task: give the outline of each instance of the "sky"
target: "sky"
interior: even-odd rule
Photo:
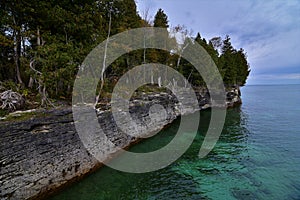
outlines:
[[[168,17],[170,26],[185,25],[188,29],[193,31],[193,36],[200,32],[201,36],[207,39],[217,36],[224,38],[227,33],[231,38],[232,45],[237,49],[242,48],[246,51],[251,70],[247,83],[249,85],[272,84],[300,84],[300,0],[238,0],[234,1],[230,0],[136,0],[139,14],[142,15],[148,7],[152,21],[158,8],[162,8]]]

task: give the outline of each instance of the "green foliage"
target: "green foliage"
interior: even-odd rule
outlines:
[[[131,29],[145,26],[145,21],[138,15],[135,0],[116,1],[108,0],[97,1],[93,0],[70,1],[66,0],[56,1],[50,1],[42,0],[37,3],[30,0],[19,1],[15,0],[2,0],[0,6],[0,81],[5,82],[5,87],[17,91],[26,97],[32,95],[43,98],[42,89],[45,88],[47,96],[51,98],[70,99],[76,73],[83,60],[95,46],[106,39],[108,34],[110,16],[112,20],[110,36]],[[156,49],[144,49],[131,52],[122,56],[109,66],[106,73],[106,80],[103,91],[109,93],[118,79],[127,71],[133,67],[143,63],[158,63],[165,64],[174,68],[184,75],[194,85],[205,85],[203,79],[190,63],[183,59],[180,62],[179,55]],[[244,85],[250,72],[246,54],[243,49],[237,50],[232,47],[229,35],[222,41],[220,37],[213,38],[208,42],[198,34],[195,39],[208,53],[216,64],[224,79],[225,85]],[[169,28],[168,17],[163,10],[159,9],[154,18],[154,27]],[[170,38],[168,30],[160,37],[165,38],[166,46],[169,41],[174,42],[176,37]],[[187,35],[184,42],[192,41],[191,37]],[[150,75],[144,72],[143,77]],[[34,79],[33,85],[28,84]],[[148,22],[146,26],[151,26]]]
[[[11,80],[6,80],[8,81],[1,82],[1,87],[2,87],[6,90],[11,90],[17,92],[18,92],[19,88],[19,87],[20,86]]]
[[[30,91],[28,88],[22,88],[20,84],[16,84],[16,83],[10,80],[6,80],[8,81],[0,82],[1,83],[0,92],[2,92],[6,90],[11,90],[15,92],[17,92],[22,95],[22,96],[26,98],[29,95]]]
[[[168,22],[168,18],[167,16],[162,9],[159,9],[154,18],[154,27],[168,28],[169,27]]]
[[[0,117],[3,117],[9,114],[9,111],[7,110],[0,109]]]
[[[222,75],[224,83],[227,86],[237,85],[242,86],[246,83],[247,78],[250,72],[249,66],[246,55],[243,49],[237,50],[232,46],[231,42],[231,38],[227,35],[222,42],[220,37],[216,37],[211,39],[208,44],[204,38],[202,40],[199,32],[194,40],[199,43],[207,52],[211,57],[217,66],[221,75]],[[218,49],[222,53],[219,55]]]

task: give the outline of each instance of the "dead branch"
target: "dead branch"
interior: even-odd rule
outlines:
[[[0,94],[0,101],[1,105],[0,108],[2,109],[15,110],[23,106],[25,102],[25,100],[22,96],[22,95],[16,92],[11,91],[13,90],[8,90],[1,93]]]

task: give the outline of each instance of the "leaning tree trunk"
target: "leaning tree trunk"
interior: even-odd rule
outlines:
[[[15,33],[16,46],[15,47],[15,54],[14,58],[15,58],[16,76],[19,84],[23,85],[23,82],[21,76],[20,69],[20,65],[21,49],[21,36],[20,32],[22,31],[18,30]]]
[[[111,30],[111,26],[112,16],[111,11],[110,9],[109,16],[109,24],[107,38],[105,45],[104,56],[102,66],[102,68],[100,80],[101,80],[100,90],[97,96],[96,97],[94,105],[94,108],[96,108],[96,106],[99,100],[104,84],[105,80],[103,79],[105,79],[105,75],[106,63],[107,51],[110,35]]]
[[[32,88],[33,86],[34,80],[31,75],[30,77],[28,85],[28,88]]]
[[[45,106],[52,105],[50,106],[55,107],[47,97],[46,85],[44,81],[42,79],[43,73],[39,71],[34,67],[35,61],[33,58],[30,62],[30,68],[34,71],[38,78],[37,77],[38,89],[39,93],[41,97],[41,106]],[[37,46],[40,46],[44,44],[41,44],[42,39],[41,41],[40,31],[38,27],[37,30]]]

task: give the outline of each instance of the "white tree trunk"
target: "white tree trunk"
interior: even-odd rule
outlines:
[[[104,56],[103,61],[101,74],[100,79],[101,83],[100,90],[97,96],[96,97],[94,105],[94,108],[96,108],[96,106],[99,100],[104,84],[105,72],[106,66],[107,50],[108,45],[110,36],[111,28],[111,24],[112,18],[111,14],[111,10],[110,8],[109,17],[109,26],[108,30],[107,39],[105,45]]]
[[[161,77],[159,77],[158,80],[158,86],[161,87],[162,87],[161,81]]]

